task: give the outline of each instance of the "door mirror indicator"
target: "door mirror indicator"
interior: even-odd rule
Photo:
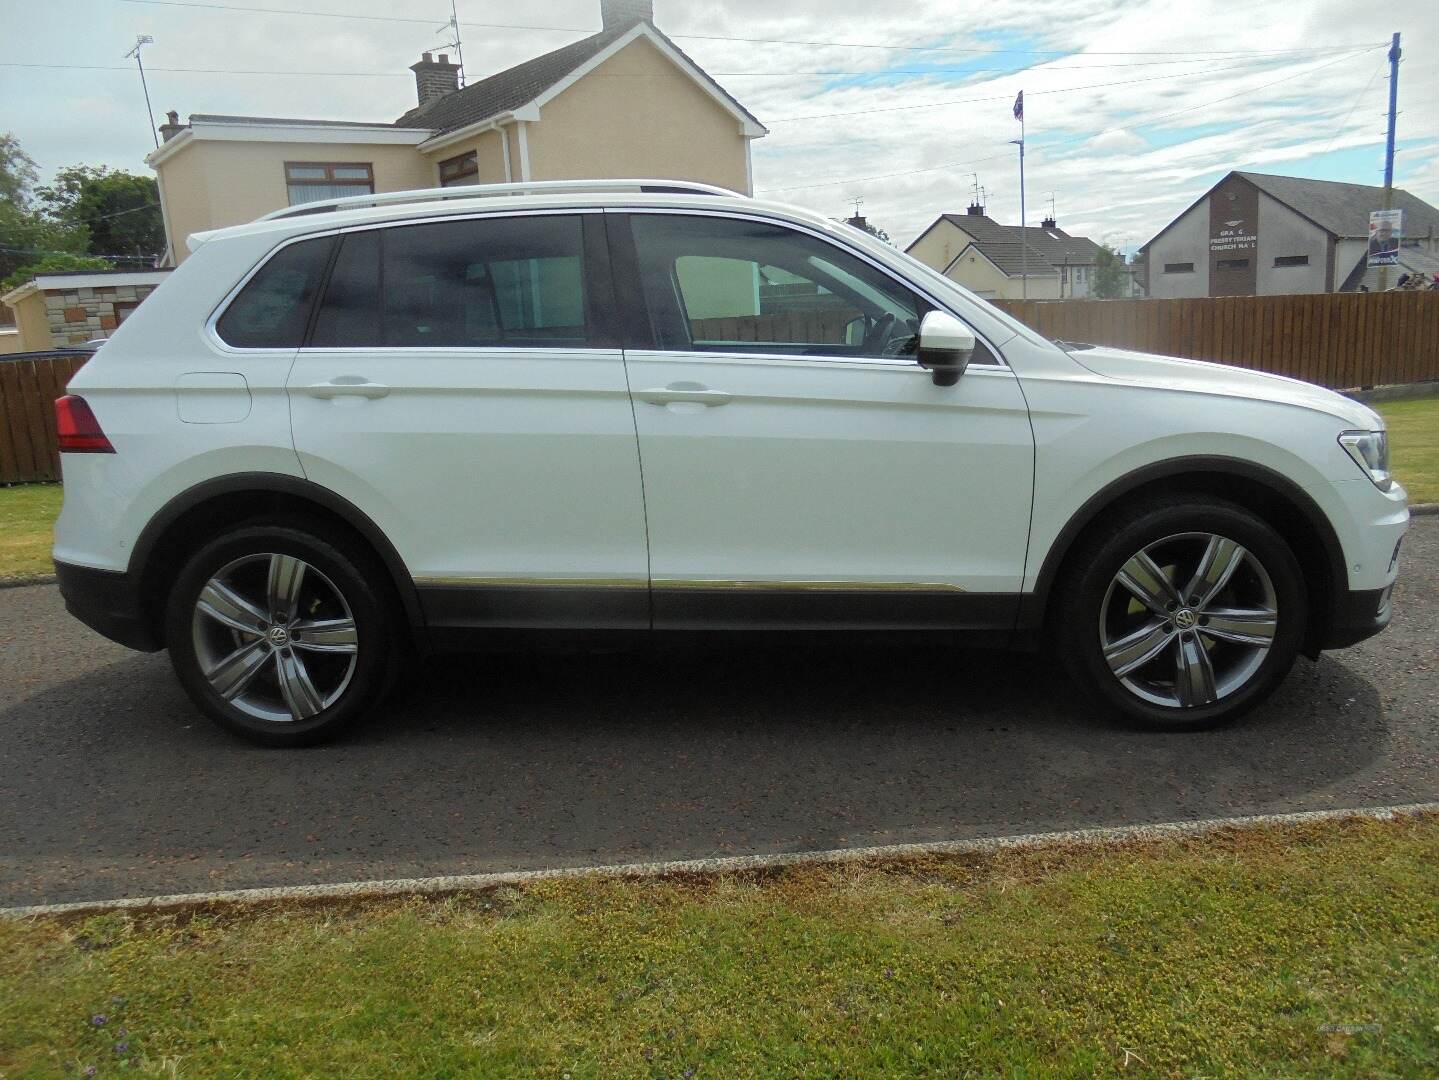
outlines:
[[[956,384],[970,362],[976,347],[976,339],[973,333],[963,322],[946,312],[933,309],[922,318],[919,337],[918,360],[920,366],[931,371],[934,384],[938,386],[951,386]]]

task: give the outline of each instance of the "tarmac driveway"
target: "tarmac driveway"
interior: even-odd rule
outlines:
[[[340,744],[306,751],[261,750],[235,741],[196,714],[176,686],[164,655],[144,656],[113,646],[65,616],[53,585],[0,590],[0,906],[187,891],[939,840],[1072,827],[1422,801],[1439,795],[1439,518],[1417,519],[1406,545],[1394,627],[1371,642],[1299,666],[1270,703],[1238,725],[1212,734],[1158,735],[1127,731],[1078,707],[1072,689],[1044,658],[941,650],[528,656],[436,661],[423,667],[373,723]]]

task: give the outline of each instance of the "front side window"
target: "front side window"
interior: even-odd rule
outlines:
[[[373,169],[369,163],[322,163],[286,162],[285,169],[288,200],[290,206],[340,197],[374,193]]]
[[[310,345],[317,347],[492,347],[539,348],[585,347],[589,341],[583,265],[583,227],[580,217],[571,215],[445,221],[346,234],[318,313]]]
[[[788,356],[820,355],[865,358],[909,357],[915,354],[920,321],[931,306],[914,292],[848,252],[812,236],[766,222],[701,216],[638,214],[631,217],[642,289],[657,346],[665,350],[757,353]]]
[[[294,243],[281,249],[260,268],[226,310],[216,324],[216,331],[223,341],[235,348],[298,348],[303,341],[305,330],[333,243],[332,236]]]

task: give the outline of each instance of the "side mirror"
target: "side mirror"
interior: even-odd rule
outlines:
[[[972,358],[976,345],[975,335],[964,323],[946,312],[932,310],[924,316],[920,326],[918,360],[920,366],[931,371],[934,384],[938,386],[951,386],[956,384]]]

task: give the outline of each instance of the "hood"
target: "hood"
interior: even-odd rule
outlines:
[[[1076,363],[1105,378],[1134,385],[1267,401],[1304,408],[1334,416],[1355,429],[1378,429],[1384,426],[1382,419],[1368,407],[1339,393],[1308,382],[1224,364],[1177,358],[1097,346],[1070,351],[1070,356]]]

